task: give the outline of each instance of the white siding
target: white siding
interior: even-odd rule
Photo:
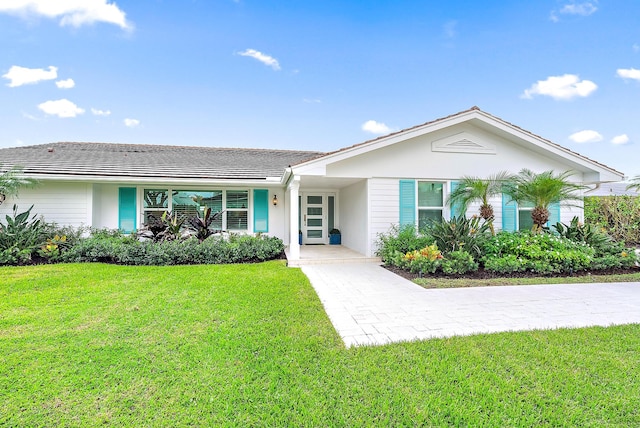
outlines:
[[[368,244],[367,227],[369,223],[369,207],[367,201],[367,179],[346,187],[339,190],[339,214],[342,245],[363,254],[368,254]]]
[[[118,229],[119,203],[119,187],[136,187],[132,185],[97,184],[93,184],[93,215],[92,226],[98,228]]]
[[[60,225],[77,227],[91,225],[93,205],[92,200],[92,185],[87,183],[48,183],[44,182],[32,189],[27,188],[21,189],[18,199],[7,199],[4,204],[0,205],[0,214],[7,214],[11,212],[14,203],[18,204],[19,211],[24,211],[34,204],[32,213],[43,217],[48,222],[54,222]]]
[[[377,248],[377,242],[379,234],[387,233],[392,225],[398,225],[399,221],[399,179],[381,178],[369,179],[369,188],[370,222],[369,235],[368,256],[373,256]]]

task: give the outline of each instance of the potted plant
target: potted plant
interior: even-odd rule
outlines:
[[[341,245],[341,233],[339,229],[333,228],[329,233],[329,234],[330,242],[329,240],[330,245]]]

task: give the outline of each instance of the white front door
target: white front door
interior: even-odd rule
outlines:
[[[320,194],[305,194],[302,196],[301,223],[301,228],[303,236],[302,240],[303,244],[324,244],[328,243],[327,217],[327,199],[326,195]]]

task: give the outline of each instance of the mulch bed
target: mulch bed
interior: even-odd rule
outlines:
[[[513,278],[555,277],[566,277],[571,276],[576,277],[592,275],[603,275],[626,274],[636,273],[640,272],[639,268],[619,269],[613,269],[593,271],[586,270],[572,273],[573,274],[563,273],[543,275],[532,272],[519,272],[507,275],[502,275],[492,272],[488,272],[483,269],[463,275],[446,275],[440,271],[433,274],[420,274],[414,273],[392,266],[383,266],[384,268],[404,278],[411,280],[418,278],[435,278],[458,279],[478,279]]]

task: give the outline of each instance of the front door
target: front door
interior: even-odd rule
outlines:
[[[326,244],[328,232],[327,227],[327,197],[322,194],[304,194],[302,198],[301,221],[301,228],[303,236],[302,244]]]

